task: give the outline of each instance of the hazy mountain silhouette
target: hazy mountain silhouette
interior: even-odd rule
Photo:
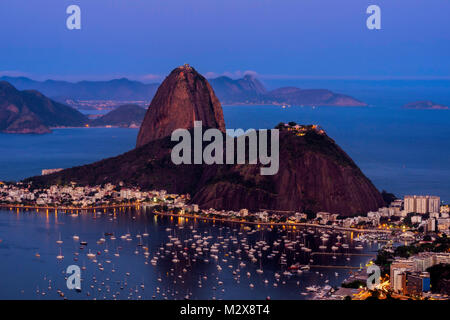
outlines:
[[[76,110],[70,107],[52,100],[35,90],[28,90],[20,91],[8,82],[0,81],[0,131],[7,133],[37,133],[41,134],[50,132],[49,127],[60,126],[83,126],[89,121],[85,116]]]

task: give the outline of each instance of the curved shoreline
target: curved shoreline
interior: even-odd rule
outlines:
[[[288,227],[305,227],[322,228],[334,230],[354,232],[363,233],[391,233],[391,231],[385,230],[365,229],[345,228],[347,227],[334,226],[322,225],[307,223],[296,223],[274,222],[254,222],[221,218],[211,217],[207,217],[185,214],[174,214],[170,213],[154,212],[155,215],[170,216],[174,217],[183,218],[205,220],[232,223],[233,223],[262,226],[267,226],[271,227],[275,226]]]
[[[99,210],[103,210],[119,208],[123,208],[136,207],[142,205],[140,204],[132,203],[134,204],[127,204],[113,205],[103,206],[81,207],[68,207],[38,206],[16,205],[0,204],[0,208],[13,209],[17,209],[38,210],[45,210],[68,211],[78,211]]]
[[[388,230],[368,229],[359,229],[336,226],[323,225],[308,223],[280,222],[266,222],[258,221],[256,222],[241,220],[230,219],[218,217],[207,217],[199,215],[185,214],[179,214],[160,212],[152,212],[156,215],[174,217],[180,218],[205,220],[214,222],[235,223],[249,225],[264,226],[275,227],[273,226],[282,227],[301,227],[306,228],[310,227],[342,231],[362,233],[392,233]],[[140,207],[141,206],[145,208],[149,206],[142,204],[138,204],[134,203],[132,204],[127,204],[103,206],[83,207],[47,207],[0,204],[0,208],[4,208],[12,210],[15,209],[37,210],[35,211],[43,210],[66,211],[76,211],[77,214],[78,211],[103,210],[122,208]]]

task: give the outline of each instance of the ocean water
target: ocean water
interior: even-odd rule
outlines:
[[[318,124],[348,153],[362,170],[380,190],[384,189],[400,197],[406,194],[427,194],[440,196],[443,201],[450,202],[450,110],[406,110],[388,105],[355,108],[349,107],[292,107],[284,109],[278,106],[224,106],[225,121],[228,128],[272,128],[278,123],[292,121],[302,124]],[[65,168],[89,163],[126,152],[134,147],[138,129],[108,128],[72,128],[70,129],[57,129],[46,135],[12,135],[0,134],[0,180],[17,180],[40,174],[42,169],[51,168]]]
[[[115,128],[67,128],[63,129],[54,129],[51,134],[39,135],[0,134],[0,180],[6,181],[17,180],[36,175],[40,175],[42,169],[55,168],[67,168],[79,165],[91,163],[106,158],[118,155],[130,150],[134,147],[138,131],[137,129]]]
[[[339,248],[334,260],[331,246],[338,242],[336,234],[331,234],[328,241],[320,239],[321,231],[310,234],[303,230],[294,231],[258,229],[255,233],[244,230],[243,225],[224,223],[215,223],[156,216],[148,210],[131,209],[114,212],[99,213],[87,212],[74,216],[61,212],[0,210],[0,295],[0,299],[62,299],[56,290],[61,290],[68,299],[184,299],[188,293],[191,299],[265,299],[269,296],[273,299],[311,299],[312,295],[307,293],[306,287],[313,285],[338,287],[355,269],[314,267],[299,274],[294,270],[291,276],[282,273],[294,263],[334,266],[352,266],[357,268],[366,263],[382,243],[364,243],[361,250],[356,249],[356,234],[344,233],[340,242],[348,244],[350,249]],[[68,289],[66,284],[67,268],[70,264],[81,268],[81,293]],[[255,253],[258,261],[253,263],[243,247],[243,241],[254,248],[257,241],[265,240],[269,247],[267,251],[258,248],[263,260]],[[281,246],[274,247],[273,242],[283,236],[298,242],[293,250],[285,249]],[[219,242],[217,260],[210,256],[211,245]],[[286,252],[287,265],[280,265],[280,254]],[[300,248],[300,243],[312,249],[312,253],[303,252]],[[178,247],[169,237],[180,239],[182,246]],[[208,243],[199,244],[194,236],[199,236]],[[279,251],[273,259],[267,256],[275,249]],[[203,249],[199,252],[191,247],[193,242]],[[332,253],[329,255],[313,255],[318,251]],[[151,264],[152,257],[159,257],[156,265]],[[264,274],[257,274],[255,270],[262,267]],[[81,246],[79,241],[87,241],[87,246]],[[328,248],[319,250],[318,246],[324,244]],[[87,253],[93,253],[96,258],[88,258]],[[104,234],[113,233],[116,239]],[[97,243],[102,238],[106,239],[104,243]],[[79,240],[73,240],[74,235],[79,236]],[[57,255],[62,255],[63,259],[57,260]],[[243,253],[235,253],[240,247]],[[179,262],[171,261],[176,256]],[[121,237],[130,234],[125,240]],[[149,255],[145,256],[147,246]],[[281,276],[277,280],[276,272]]]

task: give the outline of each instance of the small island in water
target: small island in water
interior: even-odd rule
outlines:
[[[412,102],[407,104],[403,106],[404,109],[408,109],[425,110],[448,110],[449,108],[448,106],[437,104],[431,101],[415,101],[417,102]]]

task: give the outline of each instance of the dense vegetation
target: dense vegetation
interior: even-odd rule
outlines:
[[[366,283],[364,281],[360,280],[356,280],[346,283],[342,283],[341,287],[342,286],[344,288],[348,288],[357,289],[361,287],[366,287]]]
[[[431,288],[432,292],[439,293],[445,293],[449,294],[450,284],[450,264],[439,264],[431,267],[426,270],[430,273]]]
[[[404,246],[400,246],[395,249],[394,255],[400,257],[407,258],[413,255],[417,254],[421,252],[445,252],[449,251],[450,247],[450,239],[444,233],[443,236],[438,238],[430,243],[420,243],[409,245]]]

